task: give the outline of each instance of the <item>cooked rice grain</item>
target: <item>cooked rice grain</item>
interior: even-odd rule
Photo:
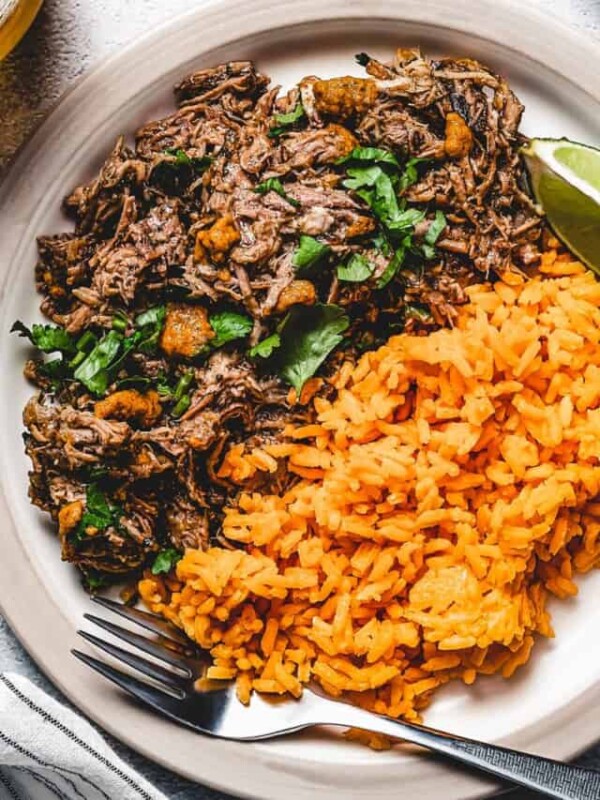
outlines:
[[[213,677],[237,675],[239,699],[248,703],[252,690],[300,695],[302,685],[314,678],[332,695],[348,694],[358,704],[381,713],[416,720],[436,688],[456,677],[471,685],[478,674],[500,673],[507,677],[528,660],[536,635],[553,636],[546,603],[549,593],[565,599],[575,594],[574,572],[585,572],[600,563],[600,504],[593,501],[600,489],[600,284],[578,264],[552,251],[543,256],[542,277],[473,287],[456,326],[421,337],[401,335],[339,371],[335,400],[316,399],[317,422],[289,432],[289,442],[258,453],[237,446],[226,457],[221,473],[241,482],[258,470],[271,470],[277,458],[304,477],[285,495],[242,494],[238,507],[227,509],[223,533],[246,550],[188,550],[177,566],[177,589],[150,575],[139,586],[145,603],[183,628],[190,637],[213,653]]]

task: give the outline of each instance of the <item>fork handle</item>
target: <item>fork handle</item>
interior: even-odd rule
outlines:
[[[471,740],[375,714],[344,704],[343,722],[339,717],[340,704],[336,703],[336,724],[344,724],[398,738],[427,748],[516,784],[529,788],[560,800],[600,800],[600,772],[566,764],[550,759],[498,746]]]

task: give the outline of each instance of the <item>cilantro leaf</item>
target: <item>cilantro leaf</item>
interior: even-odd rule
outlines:
[[[212,162],[212,158],[208,156],[198,157],[190,157],[182,148],[167,148],[164,153],[175,157],[174,165],[192,167],[195,171],[200,172],[204,171]]]
[[[217,348],[231,341],[245,337],[252,331],[253,323],[249,317],[235,312],[228,311],[224,311],[212,315],[209,319],[210,324],[215,333],[215,337],[210,341],[211,348]]]
[[[28,338],[33,345],[41,351],[47,353],[58,352],[70,354],[75,352],[75,344],[70,334],[63,328],[48,324],[33,324],[31,329],[27,328],[22,322],[17,320],[11,327],[10,332],[15,332],[22,337]]]
[[[74,377],[82,383],[93,394],[101,396],[106,392],[110,381],[110,371],[114,366],[123,344],[123,338],[117,331],[111,330],[99,341],[74,372]]]
[[[297,306],[292,308],[287,319],[280,332],[281,344],[277,354],[280,373],[299,393],[307,380],[312,377],[333,350],[339,345],[343,338],[342,334],[349,326],[349,319],[342,309],[335,305],[317,304],[313,306]]]
[[[76,529],[75,533],[77,541],[82,541],[87,534],[87,529],[91,528],[102,531],[112,526],[118,528],[120,520],[124,513],[123,509],[117,505],[112,505],[96,483],[92,483],[87,487],[86,494],[86,509]]]
[[[207,156],[199,158],[191,157],[181,148],[169,148],[164,151],[164,155],[172,158],[164,158],[153,166],[148,179],[150,184],[167,194],[178,196],[185,192],[189,187],[212,163],[212,158]]]
[[[405,315],[407,319],[416,319],[422,322],[432,322],[433,318],[430,310],[427,305],[419,303],[407,303],[404,309]]]
[[[361,52],[355,55],[355,61],[361,66],[366,67],[372,59],[366,52]]]
[[[300,203],[286,193],[281,181],[277,178],[269,178],[269,179],[257,185],[254,189],[255,192],[262,195],[266,195],[271,191],[273,191],[282,197],[287,202],[294,207],[299,207]]]
[[[292,263],[296,270],[297,274],[304,274],[309,271],[330,252],[329,246],[321,243],[314,237],[306,235],[301,235],[298,248],[293,255]]]
[[[400,214],[398,202],[392,181],[389,175],[382,170],[379,165],[367,167],[355,167],[347,169],[348,178],[342,183],[345,187],[354,190],[370,207],[381,223],[389,227]]]
[[[434,245],[445,227],[447,223],[445,215],[439,210],[437,210],[434,219],[430,225],[424,238],[425,244]]]
[[[91,593],[108,585],[109,581],[108,576],[102,573],[94,572],[96,571],[87,573],[83,577],[83,584]]]
[[[250,349],[249,354],[252,358],[258,356],[262,358],[269,358],[276,349],[280,347],[281,343],[281,338],[278,333],[274,333],[256,344],[255,346]]]
[[[426,161],[428,159],[418,158],[412,158],[407,161],[405,165],[399,181],[399,187],[400,191],[404,191],[418,181],[418,174],[417,165]]]
[[[399,246],[395,251],[393,256],[382,274],[377,281],[377,288],[381,289],[388,285],[396,275],[398,271],[403,264],[405,259],[407,246],[406,243]]]
[[[425,217],[425,212],[415,208],[408,208],[401,211],[392,219],[388,221],[387,227],[389,231],[399,233],[412,233],[415,225],[422,221]]]
[[[423,244],[421,248],[424,256],[428,259],[433,259],[436,255],[435,245],[439,237],[447,224],[446,217],[440,210],[436,210],[435,218],[430,224],[423,241]]]
[[[400,164],[392,152],[381,148],[373,147],[359,147],[355,148],[347,155],[337,160],[335,164],[342,164],[355,161],[362,162],[371,162],[377,164],[383,163],[391,165],[400,169]]]
[[[151,355],[155,352],[161,332],[163,328],[166,316],[166,306],[156,306],[145,311],[137,316],[135,320],[136,331],[133,335],[133,346],[137,349],[146,354]]]
[[[273,117],[276,127],[271,128],[268,135],[271,137],[276,137],[285,132],[286,128],[294,124],[300,120],[305,116],[305,111],[300,100],[294,109],[290,112],[282,114],[277,114]]]
[[[341,281],[350,282],[361,282],[370,278],[373,271],[373,266],[364,254],[354,253],[347,263],[338,265],[337,270],[337,276]]]
[[[182,557],[182,554],[174,548],[168,548],[161,551],[156,557],[151,568],[152,574],[156,575],[169,573],[172,569]]]

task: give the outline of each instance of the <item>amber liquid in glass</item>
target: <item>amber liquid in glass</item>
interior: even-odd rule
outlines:
[[[0,0],[0,61],[4,58],[18,43],[31,25],[42,4],[43,0]]]

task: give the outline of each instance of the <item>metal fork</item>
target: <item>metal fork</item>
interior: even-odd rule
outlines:
[[[176,628],[157,616],[101,597],[94,597],[96,603],[154,634],[148,637],[92,614],[84,614],[86,619],[150,658],[114,644],[85,631],[78,631],[83,638],[112,657],[150,679],[151,683],[139,679],[79,650],[72,651],[76,657],[152,709],[190,728],[215,737],[243,741],[266,739],[292,733],[309,727],[323,725],[359,728],[417,744],[469,766],[560,800],[600,800],[600,772],[569,765],[534,755],[472,740],[375,714],[325,696],[314,687],[304,693],[301,700],[254,695],[249,706],[242,705],[237,699],[233,682],[209,681],[204,677],[210,662],[207,653],[199,650]]]

